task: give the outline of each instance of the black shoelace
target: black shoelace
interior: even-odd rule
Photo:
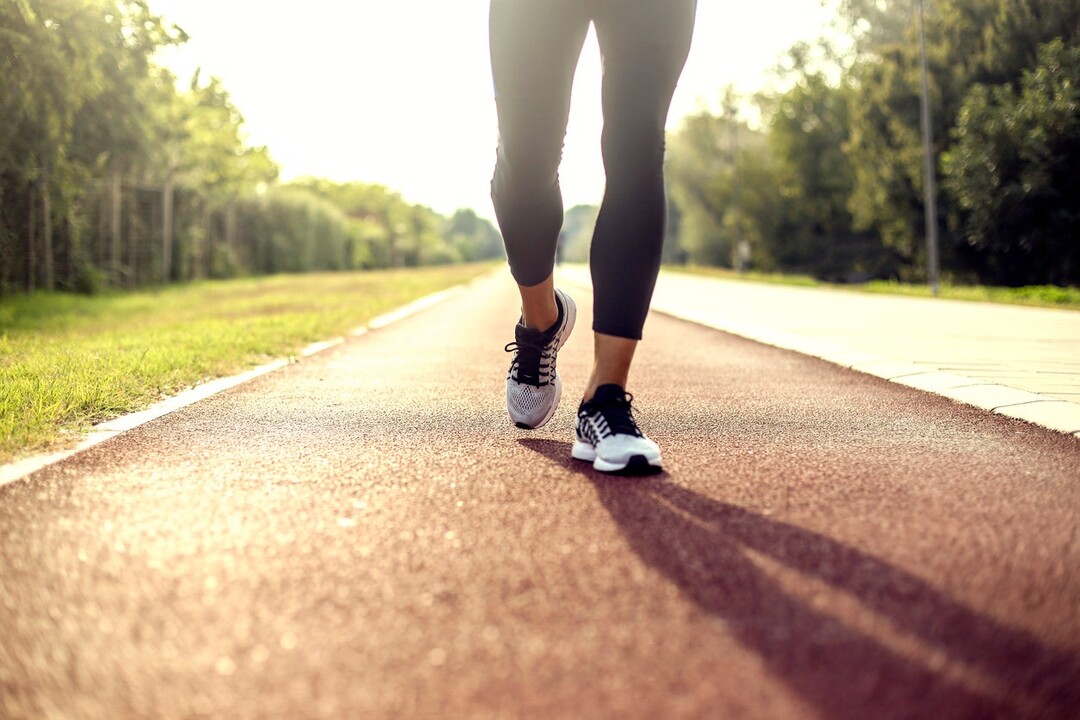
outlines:
[[[632,407],[633,395],[626,392],[622,398],[616,397],[607,399],[600,403],[594,400],[587,403],[584,409],[587,414],[599,413],[607,425],[608,434],[620,434],[644,437],[633,418]]]
[[[520,338],[506,345],[504,351],[516,353],[510,369],[510,375],[515,378],[517,382],[538,387],[549,384],[552,354],[548,350],[548,343],[544,341],[533,341],[532,339]]]

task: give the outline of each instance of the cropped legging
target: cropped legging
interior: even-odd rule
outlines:
[[[490,0],[490,48],[498,116],[499,138],[496,168],[492,182],[492,197],[513,277],[520,285],[535,286],[553,272],[558,238],[563,220],[563,205],[558,175],[576,65],[591,21],[595,26],[603,60],[602,104],[604,119],[601,147],[607,184],[591,243],[590,264],[594,290],[594,331],[640,340],[659,268],[665,227],[664,132],[671,99],[689,51],[698,0]]]

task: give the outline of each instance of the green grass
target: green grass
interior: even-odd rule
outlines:
[[[411,270],[300,275],[196,283],[153,291],[90,297],[43,293],[0,299],[0,463],[30,452],[56,449],[73,443],[91,424],[137,410],[208,379],[229,375],[273,359],[292,355],[310,343],[338,336],[378,315],[424,295],[469,280],[493,267],[487,264]]]
[[[1051,286],[1029,286],[1014,288],[1005,287],[941,285],[939,297],[948,299],[1059,308],[1063,309],[1080,310],[1080,288]],[[884,281],[873,281],[854,288],[869,293],[879,293],[926,297],[932,297],[931,289],[924,285],[915,285]]]
[[[999,303],[1076,310],[1080,310],[1080,287],[1030,286],[1018,288],[941,284],[938,297],[945,299]],[[846,290],[877,294],[887,294],[922,297],[933,297],[929,286],[886,281],[873,281],[862,284],[833,284],[817,280],[809,276],[791,274],[747,272],[741,274],[729,269],[698,266],[665,266],[667,270],[741,281]]]

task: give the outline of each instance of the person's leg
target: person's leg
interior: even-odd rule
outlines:
[[[601,145],[608,182],[594,234],[590,258],[594,290],[594,364],[578,414],[572,457],[592,463],[595,470],[610,472],[655,472],[663,463],[658,445],[641,432],[632,414],[631,397],[625,390],[632,361],[647,314],[658,270],[663,239],[665,202],[663,177],[664,129],[672,95],[688,53],[696,11],[696,0],[599,0],[595,20],[604,64],[603,104],[605,123]]]
[[[573,78],[590,19],[582,0],[492,0],[490,6],[490,49],[498,115],[499,137],[496,168],[492,182],[492,200],[504,240],[511,272],[520,289],[525,327],[544,330],[556,322],[558,317],[552,281],[557,241],[563,220],[563,206],[558,176],[570,104]]]
[[[696,0],[625,0],[602,3],[595,20],[603,58],[603,105],[605,122],[601,145],[608,183],[592,241],[590,262],[594,288],[595,364],[583,397],[590,400],[598,386],[611,383],[625,388],[637,341],[641,335],[659,268],[665,223],[665,195],[663,175],[665,125],[672,96],[689,51],[696,10]]]
[[[522,319],[515,328],[515,341],[506,347],[514,354],[506,380],[507,409],[512,422],[524,429],[540,428],[552,418],[561,397],[561,379],[556,371],[557,354],[575,325],[576,309],[569,295],[554,288],[552,274],[564,214],[558,174],[569,111],[573,76],[591,17],[581,0],[490,0],[491,59],[498,114],[499,138],[496,168],[492,182],[492,197],[513,277],[517,283],[522,305]]]
[[[555,325],[559,318],[558,307],[555,301],[553,274],[537,285],[529,286],[518,284],[518,288],[521,299],[521,309],[522,323],[526,328],[545,331]]]
[[[594,358],[591,374],[583,393],[583,399],[587,401],[593,398],[598,387],[605,384],[614,384],[624,388],[627,387],[629,373],[638,342],[638,340],[594,332]]]

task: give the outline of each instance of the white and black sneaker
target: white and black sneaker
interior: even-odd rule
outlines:
[[[642,433],[634,420],[631,406],[632,396],[619,385],[607,384],[599,387],[591,400],[580,405],[577,416],[576,440],[571,455],[576,459],[593,463],[594,469],[605,472],[645,473],[658,471],[661,466],[661,454],[658,445]]]
[[[517,427],[524,429],[535,429],[543,426],[552,418],[561,397],[562,381],[556,370],[557,354],[568,338],[576,322],[576,307],[572,299],[563,291],[556,289],[555,296],[559,314],[555,325],[546,331],[540,331],[527,328],[519,321],[515,329],[515,341],[506,345],[505,350],[514,354],[506,380],[506,394],[507,406],[510,417]]]

